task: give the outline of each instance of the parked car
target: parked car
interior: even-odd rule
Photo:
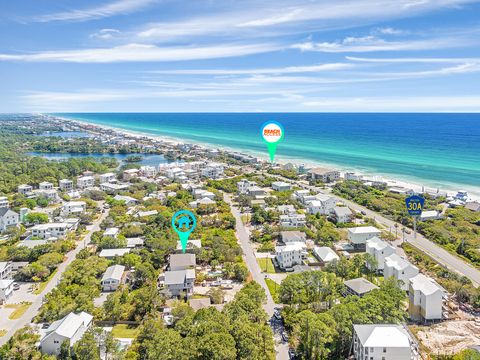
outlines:
[[[44,323],[43,322],[42,329],[46,329],[51,325],[48,323]]]
[[[274,314],[275,318],[279,320],[283,319],[282,318],[281,315],[279,311],[275,311]]]
[[[18,283],[14,283],[13,286],[13,290],[19,290],[20,289],[20,285]]]
[[[365,211],[363,211],[362,209],[361,214],[365,216],[366,215],[367,215]]]
[[[285,331],[283,332],[282,333],[282,338],[284,342],[288,342],[288,335]]]
[[[296,358],[295,350],[293,348],[289,348],[288,352],[289,358],[291,360],[295,360]]]

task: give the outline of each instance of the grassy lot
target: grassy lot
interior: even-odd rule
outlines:
[[[276,273],[275,268],[272,262],[272,259],[270,258],[259,258],[258,257],[257,262],[259,265],[262,272],[271,273]]]
[[[276,303],[280,300],[278,300],[278,295],[280,295],[276,292],[279,291],[280,285],[278,284],[272,280],[267,278],[265,281],[268,287],[270,292],[273,299]]]
[[[14,320],[20,318],[25,312],[29,307],[32,304],[29,302],[23,302],[19,304],[8,304],[3,307],[7,308],[11,308],[15,309],[9,316],[10,321],[11,320]]]
[[[3,329],[0,329],[0,337],[3,337],[5,334],[6,336],[7,330]]]
[[[37,285],[38,287],[32,292],[36,295],[39,295],[44,290],[48,283],[51,279],[56,273],[58,269],[55,269],[48,277],[45,281],[38,283]]]
[[[113,337],[118,338],[136,338],[136,335],[137,337],[139,331],[137,327],[132,326],[124,324],[118,324],[113,327],[112,332]]]

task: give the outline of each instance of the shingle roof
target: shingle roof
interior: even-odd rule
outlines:
[[[375,289],[378,289],[378,287],[369,281],[364,278],[356,278],[358,279],[353,279],[345,281],[344,284],[349,288],[352,290],[357,294],[361,295],[369,292]]]

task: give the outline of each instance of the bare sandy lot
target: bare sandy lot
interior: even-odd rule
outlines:
[[[458,321],[448,321],[432,326],[417,326],[412,328],[413,332],[416,334],[419,341],[431,354],[453,354],[471,346],[480,344],[480,321],[476,325],[474,320],[460,320]]]

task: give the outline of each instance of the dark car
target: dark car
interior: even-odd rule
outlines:
[[[291,360],[295,360],[296,358],[295,350],[291,348],[288,351],[289,359]]]
[[[362,216],[363,215],[366,215],[366,212],[365,211],[361,211]]]
[[[19,290],[20,289],[20,285],[18,283],[14,283],[13,286],[13,290]]]
[[[283,332],[282,333],[282,338],[284,342],[288,342],[288,335],[285,331]]]
[[[46,329],[51,325],[48,323],[44,323],[43,322],[42,329]]]

